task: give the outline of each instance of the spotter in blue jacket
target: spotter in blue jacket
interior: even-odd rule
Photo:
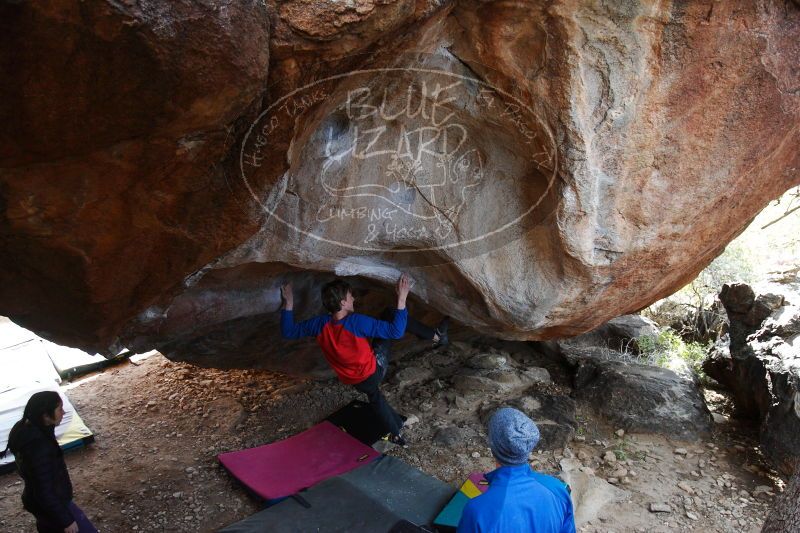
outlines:
[[[522,465],[500,467],[485,476],[489,483],[489,488],[485,493],[470,500],[465,507],[457,529],[457,533],[575,533],[575,528],[572,501],[566,485],[555,477],[534,472],[527,463]]]

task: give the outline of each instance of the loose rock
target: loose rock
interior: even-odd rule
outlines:
[[[650,512],[655,513],[672,513],[672,507],[665,503],[650,503],[649,508]]]

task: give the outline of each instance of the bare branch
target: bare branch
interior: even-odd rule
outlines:
[[[800,210],[800,205],[799,205],[787,211],[782,215],[778,218],[761,227],[762,230],[784,219],[795,211]]]

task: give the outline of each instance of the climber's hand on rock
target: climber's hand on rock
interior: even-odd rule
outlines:
[[[398,309],[404,309],[407,296],[410,290],[411,284],[411,280],[407,274],[403,273],[398,280],[397,284],[396,289],[398,296]]]
[[[288,310],[293,310],[293,300],[292,283],[288,282],[280,287],[281,297],[283,301],[283,309]]]

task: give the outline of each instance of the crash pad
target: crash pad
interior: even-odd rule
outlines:
[[[59,345],[46,340],[42,340],[45,349],[51,361],[54,368],[62,379],[69,379],[119,363],[125,360],[130,354],[115,357],[108,359],[105,357],[97,354],[93,355],[78,349]]]
[[[452,498],[436,517],[434,523],[437,527],[450,528],[456,528],[463,512],[464,508],[469,500],[485,492],[488,488],[489,484],[482,473],[478,472],[472,472],[456,494]]]
[[[7,444],[9,432],[15,423],[21,419],[28,400],[35,392],[46,390],[59,390],[55,384],[46,386],[35,384],[25,386],[13,387],[0,391],[0,450],[4,450]],[[65,394],[60,392],[63,404],[64,415],[60,424],[56,427],[55,434],[59,444],[65,450],[81,446],[93,439],[93,434],[85,424]],[[4,458],[0,458],[0,472],[14,469],[14,456],[9,452]]]
[[[433,531],[423,526],[419,526],[410,522],[406,520],[399,520],[389,531],[389,533],[433,533]]]
[[[284,440],[250,449],[220,454],[217,458],[229,472],[259,497],[270,500],[290,495],[329,478],[349,471],[371,461],[380,455],[376,450],[360,442],[329,422],[325,421]]]
[[[0,390],[8,390],[14,388],[30,386],[37,383],[43,386],[55,385],[61,382],[61,378],[56,371],[48,355],[45,347],[41,339],[35,338],[15,345],[0,349]]]
[[[361,442],[370,446],[383,437],[386,432],[384,428],[382,420],[378,417],[374,410],[368,403],[358,400],[354,400],[349,403],[326,418],[326,420],[337,426]]]
[[[248,518],[222,529],[223,533],[260,533],[267,531],[278,533],[323,532],[389,532],[401,519],[416,524],[430,524],[438,511],[452,496],[453,488],[392,456],[383,456],[378,459],[349,472],[326,480],[300,494],[309,507],[305,507],[292,499],[287,499]]]
[[[17,345],[38,338],[34,333],[16,324],[6,317],[0,315],[0,349]]]

